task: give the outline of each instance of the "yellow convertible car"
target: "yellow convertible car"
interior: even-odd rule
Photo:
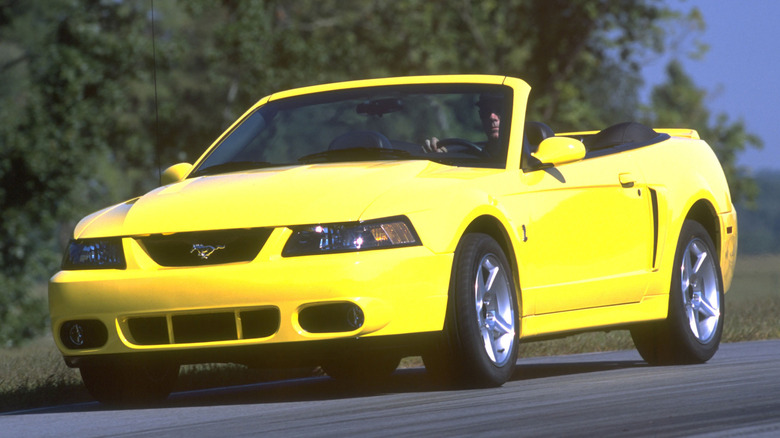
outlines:
[[[403,356],[422,356],[429,373],[478,387],[501,385],[513,375],[519,343],[593,330],[629,329],[641,356],[653,365],[706,362],[718,349],[723,328],[724,295],[731,282],[738,247],[736,214],[722,170],[711,148],[691,129],[655,129],[629,121],[595,131],[556,133],[542,122],[525,120],[530,87],[522,80],[504,76],[452,75],[363,80],[308,87],[271,94],[254,105],[193,164],[177,163],[163,173],[163,185],[144,195],[86,216],[76,227],[59,272],[50,280],[49,297],[52,332],[68,366],[78,367],[91,395],[106,403],[139,402],[165,398],[171,391],[181,364],[231,362],[260,367],[320,366],[336,379],[368,381],[391,374]]]

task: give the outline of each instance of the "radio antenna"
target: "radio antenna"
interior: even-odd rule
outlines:
[[[156,41],[155,28],[155,15],[154,0],[150,0],[151,10],[153,58],[153,72],[154,92],[155,114],[155,130],[154,145],[156,160],[156,164],[158,172],[158,183],[162,183],[161,155],[159,141],[159,120],[158,99],[156,65],[156,46],[155,39]]]

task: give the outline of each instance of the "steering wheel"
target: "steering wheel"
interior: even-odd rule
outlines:
[[[465,139],[459,138],[447,138],[438,141],[438,146],[445,146],[443,147],[452,146],[463,146],[468,148],[471,150],[468,152],[476,152],[481,154],[483,151],[483,147],[475,143]]]

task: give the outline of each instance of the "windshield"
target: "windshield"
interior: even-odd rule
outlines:
[[[503,86],[473,85],[412,85],[353,89],[315,94],[271,101],[246,117],[206,158],[190,176],[198,176],[250,169],[330,162],[388,160],[430,160],[457,166],[484,167],[501,167],[505,165],[509,123],[500,124],[500,119],[510,120],[511,102],[511,88]],[[436,149],[422,147],[430,143],[435,138]]]

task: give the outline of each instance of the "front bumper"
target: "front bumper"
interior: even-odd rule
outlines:
[[[218,351],[255,350],[262,345],[304,343],[342,339],[401,335],[440,331],[444,323],[453,254],[435,254],[423,246],[360,252],[283,258],[279,256],[286,237],[283,232],[275,233],[252,262],[198,267],[164,268],[154,263],[134,238],[123,238],[123,244],[127,265],[126,270],[88,270],[60,271],[49,282],[49,301],[53,335],[58,348],[73,362],[79,357],[137,353],[199,351],[198,361],[223,361]],[[356,305],[362,312],[362,325],[355,329],[307,330],[300,317],[306,309],[328,304]],[[74,321],[92,321],[105,327],[105,339],[76,345],[70,339]],[[91,330],[82,331],[76,337],[92,336]],[[214,350],[214,358],[207,353]]]

